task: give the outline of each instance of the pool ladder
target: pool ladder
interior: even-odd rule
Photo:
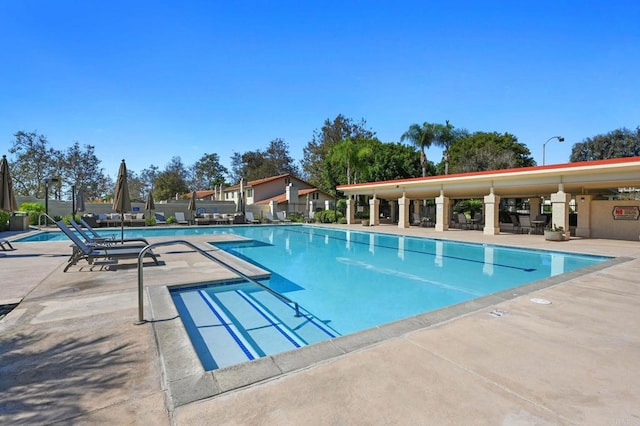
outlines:
[[[182,244],[190,247],[210,260],[215,262],[236,274],[243,279],[251,283],[260,287],[274,296],[286,303],[293,305],[295,309],[295,317],[301,317],[299,304],[254,279],[249,277],[237,269],[212,255],[190,242],[185,240],[172,240],[154,243],[146,246],[142,249],[138,256],[138,320],[134,323],[138,325],[145,323],[143,305],[144,307],[143,292],[143,270],[144,264],[143,260],[146,252],[155,247],[162,246]]]

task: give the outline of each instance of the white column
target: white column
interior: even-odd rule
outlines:
[[[353,224],[355,221],[355,201],[353,198],[349,197],[347,201],[347,205],[346,214],[347,224]]]
[[[309,212],[308,212],[310,220],[313,220],[314,218],[316,201],[315,200],[311,200],[310,199],[308,209],[309,207]]]
[[[558,193],[551,193],[552,212],[551,225],[562,227],[565,231],[565,239],[570,239],[569,220],[569,205],[571,197],[571,194],[563,192],[563,184],[560,183]]]
[[[484,201],[485,223],[483,230],[483,234],[488,235],[496,235],[500,233],[499,218],[499,211],[500,197],[495,195],[492,188],[490,194],[484,197]]]
[[[576,236],[586,238],[590,238],[590,207],[592,199],[592,195],[580,195],[576,196],[577,212],[577,221]]]
[[[398,199],[398,211],[399,209],[398,226],[400,228],[409,228],[411,223],[409,216],[409,207],[410,201],[403,193],[402,197]]]
[[[379,208],[380,200],[378,199],[374,197],[375,198],[373,198],[369,200],[370,208],[370,219],[369,217],[370,222],[370,226],[376,226],[380,224],[379,215]]]
[[[449,226],[449,217],[450,215],[449,211],[450,207],[449,202],[449,198],[444,196],[444,192],[442,190],[439,196],[435,198],[436,208],[436,218],[435,231],[442,232],[448,230]]]

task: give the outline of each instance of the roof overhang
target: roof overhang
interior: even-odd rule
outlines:
[[[480,198],[492,192],[502,197],[523,198],[548,195],[557,192],[561,183],[565,192],[573,194],[594,194],[606,192],[611,188],[628,187],[640,187],[640,156],[616,159],[511,169],[405,179],[337,186],[337,190],[341,191],[347,195],[368,195],[383,199],[396,199],[405,196],[411,199],[430,199],[439,196],[441,192],[449,198]]]

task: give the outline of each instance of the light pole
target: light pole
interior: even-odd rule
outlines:
[[[48,196],[49,186],[51,183],[55,183],[59,182],[59,178],[55,177],[50,177],[52,178],[45,178],[45,212],[47,216],[47,225],[48,223]]]
[[[564,141],[564,137],[560,136],[554,136],[550,138],[543,144],[543,167],[545,164],[545,150],[546,144],[550,141],[554,139],[558,139],[559,142],[563,142]]]

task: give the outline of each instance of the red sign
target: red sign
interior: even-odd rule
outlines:
[[[614,206],[612,213],[614,220],[638,220],[640,217],[640,207],[636,206]]]

